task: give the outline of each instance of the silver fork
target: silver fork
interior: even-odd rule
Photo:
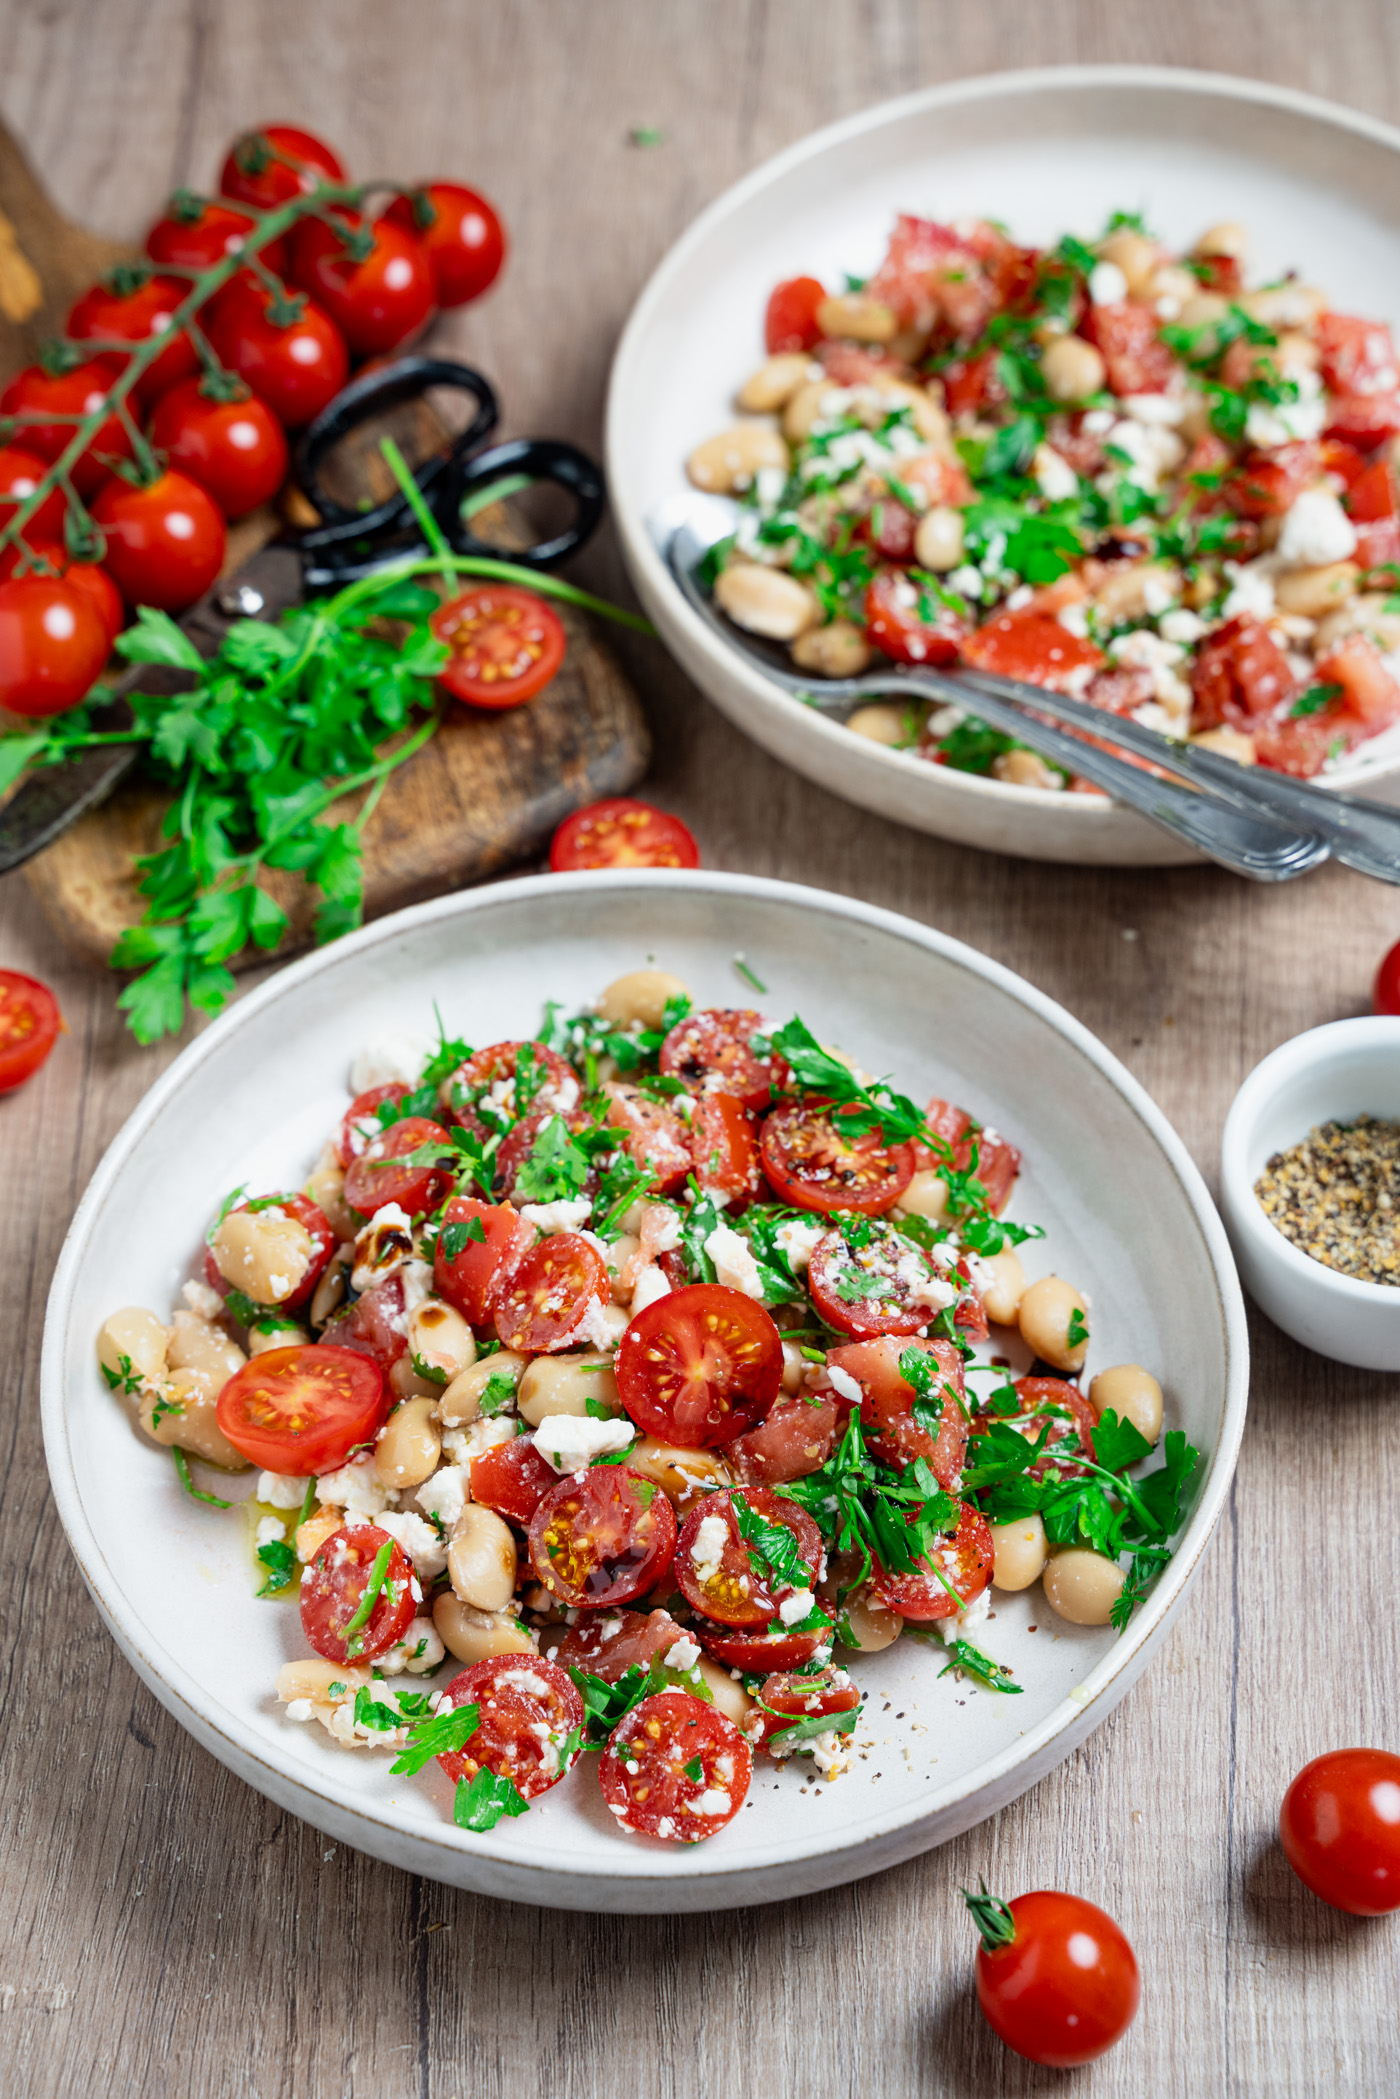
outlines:
[[[1400,813],[1270,773],[1262,779],[1232,762],[1080,701],[1009,679],[895,666],[855,678],[811,682],[721,616],[700,582],[698,571],[721,527],[708,503],[702,515],[682,518],[662,541],[669,564],[689,605],[732,646],[749,656],[772,680],[820,711],[844,716],[857,700],[891,693],[934,698],[974,713],[1089,780],[1221,865],[1259,881],[1289,881],[1332,855],[1382,881],[1400,884]],[[1056,723],[1071,724],[1154,762],[1174,777],[1164,779],[1090,743]]]

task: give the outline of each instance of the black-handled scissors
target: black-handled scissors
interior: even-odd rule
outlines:
[[[331,452],[364,420],[440,387],[457,388],[474,398],[477,408],[466,428],[413,471],[418,489],[455,554],[496,555],[524,566],[545,568],[565,559],[585,542],[601,519],[604,499],[603,477],[594,462],[570,443],[549,439],[517,439],[479,450],[499,420],[496,397],[488,381],[472,368],[452,360],[411,355],[357,377],[307,428],[296,451],[299,487],[324,521],[301,536],[304,588],[308,594],[333,589],[370,574],[390,561],[426,555],[431,551],[408,498],[399,493],[370,511],[352,511],[325,491],[320,471]],[[575,513],[572,524],[552,537],[520,549],[484,543],[470,529],[473,501],[494,485],[507,481],[517,488],[525,483],[553,483],[574,499]]]
[[[411,356],[357,376],[307,429],[297,449],[298,480],[322,522],[304,534],[270,542],[180,619],[180,623],[203,654],[214,654],[233,620],[251,616],[273,617],[304,596],[338,588],[400,560],[427,555],[430,551],[410,502],[401,494],[367,511],[351,510],[324,490],[320,472],[333,448],[371,415],[412,400],[438,386],[456,387],[475,397],[476,409],[466,429],[414,468],[414,480],[454,552],[499,557],[529,568],[551,567],[584,543],[601,518],[605,492],[600,470],[585,454],[561,440],[520,439],[478,450],[497,424],[496,394],[485,377],[455,360]],[[76,760],[31,774],[0,812],[0,875],[20,865],[58,838],[82,813],[104,801],[137,761],[132,746],[91,748]],[[522,549],[483,543],[470,530],[469,519],[488,489],[514,490],[528,483],[553,482],[574,499],[576,516],[567,530]],[[121,694],[139,684],[144,690],[178,689],[184,676],[144,663],[125,673],[99,727],[127,727],[131,717]]]

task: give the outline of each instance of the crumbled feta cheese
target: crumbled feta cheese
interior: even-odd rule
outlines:
[[[429,1580],[443,1572],[447,1564],[447,1546],[433,1525],[411,1512],[381,1512],[376,1518],[377,1525],[396,1541],[410,1560],[417,1574]]]
[[[1321,382],[1317,373],[1305,368],[1294,368],[1287,374],[1298,388],[1297,400],[1274,403],[1252,401],[1246,413],[1245,436],[1250,445],[1260,449],[1271,449],[1293,441],[1316,439],[1326,425],[1328,413]]]
[[[1275,596],[1273,565],[1269,557],[1265,556],[1261,560],[1248,564],[1225,563],[1225,573],[1231,580],[1231,588],[1222,607],[1223,615],[1226,620],[1246,615],[1261,621],[1267,620],[1274,612]]]
[[[697,1529],[692,1546],[692,1562],[696,1579],[703,1586],[718,1573],[721,1560],[730,1539],[729,1525],[726,1518],[716,1513],[704,1516]]]
[[[273,1507],[289,1509],[300,1508],[305,1498],[307,1479],[300,1477],[281,1475],[268,1471],[261,1471],[253,1499]]]
[[[616,1337],[607,1319],[605,1308],[600,1299],[595,1296],[590,1298],[579,1321],[568,1337],[572,1340],[581,1340],[590,1343],[595,1349],[612,1351],[616,1344]]]
[[[635,1437],[634,1425],[623,1416],[605,1419],[567,1414],[545,1416],[530,1438],[536,1448],[559,1473],[572,1473],[585,1468],[600,1456],[627,1449]]]
[[[1108,645],[1108,654],[1115,663],[1145,669],[1152,678],[1154,699],[1173,722],[1186,722],[1192,705],[1192,691],[1176,670],[1186,654],[1183,645],[1167,639],[1150,629],[1142,628],[1114,638]]]
[[[465,1470],[461,1466],[446,1464],[415,1489],[419,1506],[427,1516],[437,1518],[449,1532],[461,1514],[467,1498],[467,1480]]]
[[[663,1658],[664,1666],[674,1671],[685,1673],[697,1668],[702,1650],[691,1636],[686,1634],[674,1642]]]
[[[828,1228],[826,1223],[792,1219],[779,1226],[774,1235],[774,1243],[783,1254],[796,1275],[809,1266],[811,1256],[818,1242]]]
[[[1174,428],[1184,419],[1189,403],[1187,396],[1161,393],[1121,396],[1121,405],[1125,414],[1133,420],[1146,424]]]
[[[633,1317],[663,1296],[670,1294],[670,1284],[661,1268],[652,1262],[641,1269],[633,1289],[630,1307]]]
[[[397,1082],[412,1086],[437,1045],[425,1036],[407,1032],[392,1032],[373,1039],[356,1054],[350,1066],[349,1083],[351,1093],[357,1095],[374,1087]]]
[[[372,1454],[366,1454],[351,1460],[334,1472],[318,1477],[316,1484],[317,1499],[322,1503],[340,1507],[350,1514],[376,1517],[389,1506],[389,1493],[378,1480]]]
[[[1099,477],[1098,484],[1102,490],[1111,490],[1119,476],[1149,493],[1158,493],[1163,476],[1174,470],[1186,456],[1183,441],[1174,430],[1126,418],[1113,422],[1105,440],[1108,451],[1124,455],[1122,460],[1111,460],[1110,469]]]
[[[778,1614],[783,1624],[789,1627],[794,1626],[810,1615],[815,1606],[815,1600],[811,1589],[797,1589],[779,1603]]]
[[[585,1195],[572,1199],[562,1199],[546,1204],[523,1204],[520,1210],[521,1217],[535,1226],[544,1237],[565,1232],[576,1232],[587,1223],[592,1211],[592,1200]]]
[[[1357,533],[1336,495],[1322,489],[1307,489],[1299,495],[1285,514],[1276,550],[1277,559],[1285,567],[1321,566],[1345,560],[1356,550]]]
[[[255,1549],[260,1549],[275,1542],[285,1541],[285,1525],[277,1518],[269,1516],[260,1519],[255,1532]]]
[[[950,704],[934,708],[926,719],[925,732],[930,738],[939,739],[946,737],[966,719],[965,710]]]
[[[449,1428],[442,1431],[442,1446],[454,1466],[468,1467],[473,1459],[502,1444],[514,1440],[517,1430],[516,1420],[511,1415],[477,1418],[467,1429]]]
[[[289,1702],[285,1709],[287,1719],[301,1723],[309,1722],[313,1716],[313,1702],[308,1698],[298,1698]]]
[[[1158,621],[1158,630],[1163,638],[1176,643],[1189,645],[1202,637],[1207,630],[1206,624],[1197,613],[1185,608],[1179,608],[1165,613]]]
[[[985,579],[980,568],[971,564],[963,564],[951,572],[947,578],[948,586],[957,593],[975,599],[980,599]]]
[[[704,1243],[704,1252],[715,1265],[717,1283],[756,1300],[763,1299],[763,1287],[756,1261],[746,1239],[731,1226],[722,1222],[711,1231]]]
[[[653,1256],[678,1249],[682,1238],[682,1220],[679,1213],[667,1203],[649,1203],[643,1206],[637,1228],[638,1234]]]
[[[687,1811],[697,1815],[713,1816],[729,1813],[731,1805],[731,1796],[725,1791],[715,1788],[708,1788],[696,1798],[686,1803]]]
[[[1032,464],[1032,472],[1041,494],[1047,501],[1055,502],[1073,499],[1079,492],[1079,476],[1068,461],[1048,443],[1043,442],[1036,447]]]
[[[386,1652],[376,1657],[374,1666],[384,1675],[393,1675],[405,1671],[411,1674],[423,1675],[432,1671],[445,1657],[445,1646],[431,1619],[415,1617],[399,1640]]]
[[[214,1290],[206,1284],[197,1280],[188,1280],[182,1287],[182,1294],[189,1309],[200,1318],[212,1322],[222,1314],[225,1308],[223,1298]]]
[[[828,1363],[827,1372],[831,1385],[838,1395],[854,1404],[861,1403],[864,1396],[863,1389],[853,1375],[840,1366]]]
[[[1116,419],[1113,410],[1099,408],[1087,411],[1083,416],[1082,429],[1086,434],[1103,437],[1111,430]]]
[[[819,1773],[825,1779],[835,1779],[849,1768],[849,1738],[832,1729],[811,1738],[807,1746]]]
[[[1067,631],[1079,638],[1088,638],[1089,607],[1085,600],[1062,606],[1055,615],[1059,624]]]
[[[787,473],[783,467],[774,466],[760,468],[755,479],[755,487],[758,502],[761,508],[772,509],[779,503],[786,485]]]
[[[1035,595],[1035,590],[1029,585],[1023,584],[1011,592],[1005,601],[1003,610],[1013,612],[1023,609],[1031,603]]]
[[[1110,260],[1104,259],[1096,263],[1087,278],[1087,287],[1091,303],[1096,306],[1119,305],[1128,297],[1128,281],[1122,269]]]

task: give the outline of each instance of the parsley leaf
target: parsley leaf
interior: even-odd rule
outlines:
[[[257,1548],[256,1558],[267,1570],[267,1578],[257,1593],[261,1596],[273,1596],[282,1594],[291,1586],[296,1566],[296,1557],[293,1547],[284,1540],[272,1540]]]
[[[517,1817],[526,1813],[530,1804],[509,1778],[498,1776],[483,1766],[469,1782],[464,1778],[459,1780],[454,1800],[454,1822],[460,1828],[477,1833],[489,1832],[504,1817]]]
[[[939,1673],[940,1678],[951,1673],[972,1675],[988,1688],[1011,1694],[1020,1694],[1025,1688],[1014,1681],[1014,1673],[1008,1666],[992,1661],[970,1643],[960,1638],[949,1643],[953,1657]]]
[[[411,1728],[408,1740],[391,1767],[391,1775],[412,1775],[419,1771],[435,1757],[461,1751],[479,1726],[480,1708],[474,1703],[466,1703],[417,1722]]]

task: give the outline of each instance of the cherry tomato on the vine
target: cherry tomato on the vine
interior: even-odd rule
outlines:
[[[36,718],[59,714],[80,703],[105,665],[111,637],[90,597],[65,579],[33,573],[0,582],[0,705],[14,713]]]
[[[189,284],[181,279],[148,272],[140,266],[125,265],[115,273],[111,281],[94,286],[75,303],[65,324],[68,338],[104,344],[120,340],[138,344],[150,337],[168,334],[174,312],[188,294]],[[184,330],[175,334],[137,381],[133,392],[144,407],[149,408],[166,389],[199,370],[198,354]],[[103,352],[125,361],[123,352]]]
[[[121,595],[112,579],[102,567],[92,562],[73,561],[64,546],[54,542],[36,544],[26,541],[22,549],[13,545],[0,552],[0,581],[17,574],[24,562],[24,573],[37,572],[60,577],[89,601],[100,618],[110,646],[124,625],[125,610]]]
[[[1136,2015],[1141,1995],[1138,1969],[1131,1945],[1115,1921],[1095,1905],[1077,1896],[1045,1890],[1026,1893],[1008,1905],[987,1894],[984,1883],[979,1895],[963,1894],[982,1935],[975,1963],[978,2000],[991,2027],[1009,2047],[1029,2061],[1051,2068],[1072,2068],[1095,2060],[1122,2037]]]
[[[92,514],[107,540],[104,562],[130,606],[149,605],[174,613],[184,609],[204,594],[220,572],[228,538],[223,517],[206,491],[184,474],[168,470],[147,486],[138,487],[114,475],[94,500]]]
[[[1280,1838],[1290,1866],[1309,1889],[1330,1906],[1357,1916],[1381,1916],[1400,1909],[1400,1754],[1355,1747],[1324,1754],[1303,1767],[1285,1793],[1280,1814]]]
[[[453,698],[491,711],[512,708],[535,696],[552,681],[564,659],[567,641],[563,624],[553,609],[534,593],[511,585],[487,584],[468,589],[438,608],[430,622],[433,635],[450,649],[448,660],[437,676]]]
[[[41,365],[26,367],[0,393],[0,415],[20,417],[15,433],[16,443],[51,464],[66,450],[74,434],[74,417],[85,418],[99,410],[120,371],[118,363],[111,358],[92,358],[55,371]],[[81,496],[90,496],[108,476],[114,463],[132,458],[131,437],[115,413],[97,428],[72,469],[73,484]],[[49,414],[68,417],[68,421],[47,422],[25,419]]]
[[[590,804],[565,819],[555,832],[550,851],[550,866],[555,872],[593,870],[612,867],[672,867],[695,868],[700,865],[699,848],[691,831],[679,818],[635,799],[619,797]]]
[[[0,527],[6,524],[12,511],[34,494],[50,464],[34,452],[15,444],[0,446]],[[63,533],[66,505],[62,490],[55,487],[29,517],[23,529],[26,540],[32,544],[56,539]]]
[[[452,182],[436,181],[396,198],[382,216],[416,238],[426,252],[433,274],[437,303],[444,308],[462,305],[480,296],[498,276],[505,259],[507,244],[503,225],[492,204],[477,192]]]
[[[168,390],[157,403],[148,431],[153,444],[173,466],[205,489],[229,521],[237,519],[275,496],[287,473],[289,454],[283,427],[266,403],[256,397],[244,382],[235,382],[236,391],[229,397],[207,391],[211,382],[192,376]]]
[[[60,1011],[51,991],[42,982],[16,971],[0,970],[0,1094],[11,1092],[26,1082],[44,1063],[62,1026]]]
[[[1376,975],[1373,992],[1373,1006],[1376,1013],[1381,1015],[1400,1016],[1400,941],[1386,952]]]
[[[330,219],[308,218],[297,226],[290,237],[288,272],[293,282],[311,294],[340,327],[352,352],[361,356],[377,356],[396,349],[421,330],[434,309],[435,291],[430,261],[415,237],[390,221],[368,224],[359,214],[338,208]]]
[[[307,131],[284,125],[268,125],[244,134],[236,140],[221,170],[218,186],[223,197],[269,211],[301,194],[309,193],[322,182],[343,186],[348,180],[346,169],[332,149]]]
[[[243,274],[226,286],[212,307],[209,329],[211,340],[222,361],[239,375],[289,430],[311,421],[344,386],[350,368],[346,341],[335,321],[312,300],[302,297],[283,301]]]
[[[153,226],[145,241],[148,255],[159,264],[203,273],[226,259],[228,255],[240,251],[255,222],[247,214],[236,211],[222,201],[202,198],[187,192],[177,192],[172,197],[165,216]],[[260,251],[270,268],[277,268],[268,250]]]

